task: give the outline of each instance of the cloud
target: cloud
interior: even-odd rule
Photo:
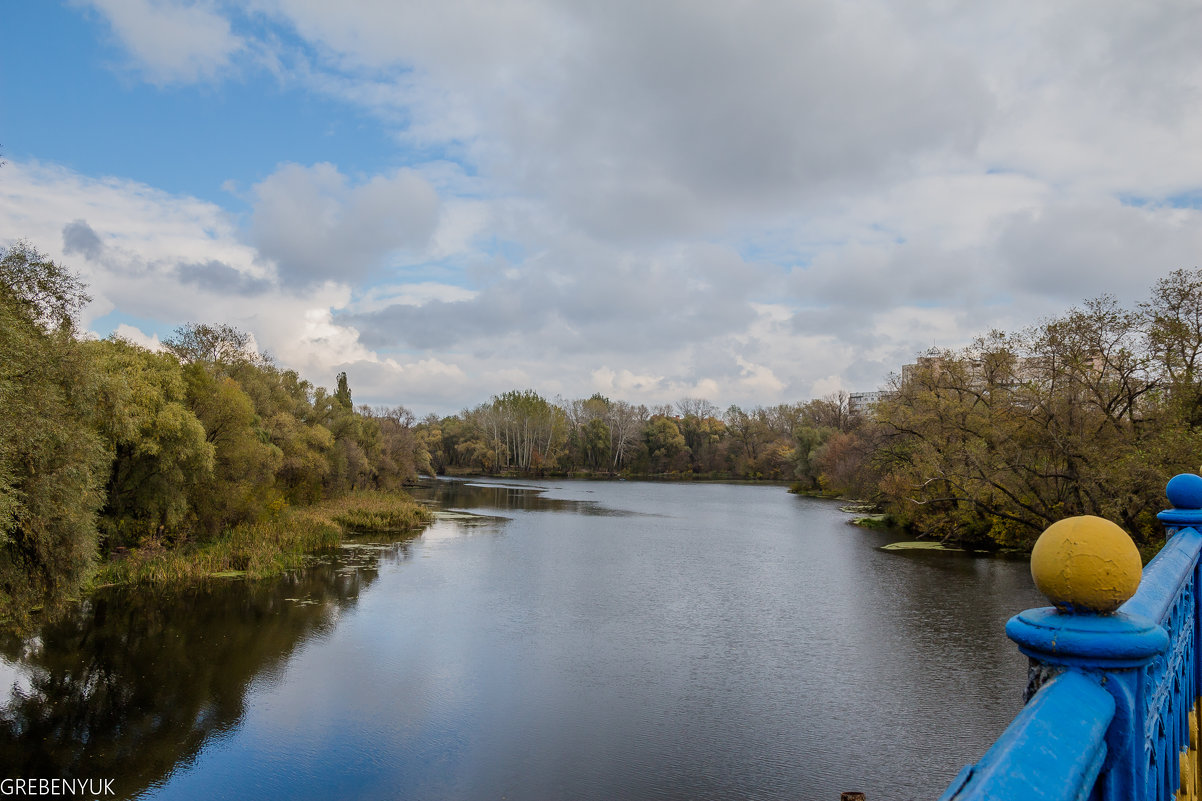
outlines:
[[[1053,4],[1014,3],[978,14],[979,7],[971,8],[972,47],[999,104],[994,121],[978,150],[985,163],[1039,176],[1055,184],[1106,193],[1127,193],[1137,187],[1156,197],[1168,196],[1202,183],[1202,156],[1189,144],[1202,138],[1202,61],[1196,57],[1196,32],[1202,24],[1202,9],[1195,3],[1172,0],[1148,3],[1127,3],[1120,0],[1078,0]]]
[[[637,402],[668,403],[686,394],[745,404],[872,388],[926,346],[958,346],[989,327],[1017,328],[1105,291],[1132,305],[1155,277],[1198,262],[1202,211],[1170,200],[1202,191],[1202,68],[1194,40],[1202,9],[1187,0],[1134,4],[1117,0],[1018,1],[1007,4],[673,0],[584,4],[531,0],[447,0],[435,4],[256,0],[249,13],[232,3],[96,2],[147,78],[161,83],[211,80],[269,53],[271,88],[247,82],[251,91],[307,92],[370,111],[396,150],[370,157],[343,157],[333,140],[321,163],[253,165],[226,184],[247,187],[248,212],[238,218],[214,204],[118,179],[94,179],[48,165],[10,164],[0,185],[2,229],[61,246],[94,286],[93,318],[110,311],[173,324],[202,315],[252,329],[281,360],[326,383],[346,368],[361,398],[456,408],[517,386],[580,397],[596,390]],[[194,24],[201,36],[170,51],[179,23]]]
[[[8,235],[28,238],[56,258],[69,257],[64,260],[99,290],[104,280],[120,275],[136,277],[159,273],[173,274],[177,265],[216,260],[256,277],[270,277],[254,250],[241,242],[239,228],[231,215],[217,205],[197,198],[168,193],[138,182],[113,178],[92,178],[53,164],[12,161],[4,167],[4,180],[0,182],[0,219]]]
[[[1109,293],[1124,298],[1145,296],[1153,280],[1174,270],[1200,267],[1198,254],[1202,252],[1202,210],[1180,209],[1165,206],[1141,207],[1124,205],[1114,199],[1093,199],[1052,203],[1036,211],[1013,216],[1000,234],[996,249],[1004,264],[1000,273],[1014,291],[1051,296],[1066,304]]]
[[[749,8],[719,3],[616,3],[582,8],[579,24],[590,33],[567,61],[564,83],[545,95],[556,107],[528,109],[509,129],[508,144],[527,173],[522,178],[571,208],[586,227],[609,236],[713,230],[733,220],[776,211],[780,204],[824,199],[892,171],[906,172],[909,160],[928,153],[973,148],[991,109],[986,88],[954,52],[906,27],[883,5],[753,3]]]
[[[119,325],[113,330],[112,334],[124,340],[156,352],[166,350],[157,334],[148,335],[135,326],[123,323]]]
[[[62,233],[63,252],[72,255],[77,254],[92,260],[99,259],[103,251],[103,244],[99,237],[85,220],[78,219],[64,226]]]
[[[216,10],[213,4],[204,2],[184,3],[171,0],[77,0],[93,8],[106,19],[115,37],[128,52],[134,64],[150,82],[158,84],[185,83],[210,79],[228,69],[233,56],[245,47],[244,42],[232,32],[230,22]]]
[[[607,248],[603,243],[572,238],[524,262],[520,268],[480,288],[469,299],[433,300],[417,306],[400,303],[343,315],[345,323],[356,327],[370,347],[470,347],[482,352],[493,351],[501,337],[523,336],[526,346],[551,358],[570,358],[569,354],[588,353],[663,352],[740,330],[756,316],[750,300],[769,278],[765,266],[746,262],[725,246],[695,245],[646,254]]]
[[[971,153],[991,115],[993,102],[987,86],[964,53],[881,3],[822,3],[616,2],[597,4],[450,2],[431,9],[359,4],[338,6],[295,0],[279,0],[270,7],[309,41],[334,54],[312,74],[326,88],[392,115],[403,108],[404,136],[411,141],[456,142],[491,177],[525,195],[540,196],[592,235],[635,241],[670,234],[716,231],[732,220],[774,212],[780,204],[819,200],[889,172],[907,173],[911,159],[948,150]],[[404,69],[391,80],[380,77],[397,68]]]
[[[218,295],[229,294],[254,295],[263,294],[274,287],[274,281],[248,274],[217,260],[210,260],[202,263],[179,264],[176,269],[180,280],[189,283]]]
[[[429,244],[439,219],[439,196],[428,181],[412,170],[402,169],[352,186],[333,164],[321,163],[308,167],[295,164],[282,165],[273,174],[253,187],[254,205],[250,225],[250,239],[263,256],[277,263],[282,279],[307,284],[329,279],[352,281],[361,279],[374,269],[381,267],[394,251],[419,252]]]

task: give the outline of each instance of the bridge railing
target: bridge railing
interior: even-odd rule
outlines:
[[[1171,479],[1166,493],[1173,508],[1158,516],[1167,528],[1168,543],[1142,571],[1136,547],[1116,525],[1094,517],[1069,518],[1048,528],[1032,552],[1032,573],[1038,587],[1055,605],[1021,612],[1007,623],[1007,634],[1031,660],[1024,708],[980,761],[961,770],[940,801],[1067,799],[1102,801],[1202,801],[1199,762],[1199,689],[1202,685],[1202,634],[1198,600],[1202,539],[1202,477],[1186,474]]]

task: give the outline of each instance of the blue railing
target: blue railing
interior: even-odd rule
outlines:
[[[1170,480],[1167,495],[1174,508],[1160,514],[1169,538],[1161,552],[1145,567],[1136,592],[1113,613],[1083,610],[1059,597],[1059,606],[1028,610],[1010,619],[1005,631],[1030,659],[1026,706],[979,762],[962,770],[940,801],[1071,799],[1102,801],[1137,801],[1200,800],[1198,752],[1200,665],[1199,562],[1202,542],[1202,477],[1186,474]],[[1084,562],[1054,566],[1066,576],[1087,562],[1110,558],[1106,553],[1084,553]]]

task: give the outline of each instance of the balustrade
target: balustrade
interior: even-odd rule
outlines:
[[[1157,515],[1167,530],[1168,543],[1143,570],[1134,544],[1115,524],[1088,515],[1059,521],[1043,533],[1032,554],[1032,577],[1054,606],[1024,611],[1008,622],[1006,633],[1031,660],[1024,708],[980,761],[961,770],[940,801],[1063,799],[1099,801],[1201,801],[1198,751],[1200,666],[1199,559],[1202,548],[1202,477],[1185,473],[1170,480],[1166,493],[1173,508]]]

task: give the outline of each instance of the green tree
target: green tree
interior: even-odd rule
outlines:
[[[142,535],[178,528],[189,512],[188,498],[195,483],[211,476],[214,465],[215,446],[207,441],[204,426],[187,406],[183,372],[177,358],[169,353],[155,353],[119,339],[82,343],[98,375],[94,412],[96,425],[111,456],[112,464],[106,488],[106,501],[102,525],[112,545],[130,545]]]
[[[280,494],[275,485],[275,474],[283,462],[283,451],[271,442],[270,432],[262,427],[250,398],[233,378],[216,374],[204,363],[196,362],[186,366],[184,370],[189,407],[204,426],[206,441],[213,446],[214,468],[211,474],[194,483],[190,501],[202,533],[211,537],[230,525],[255,520],[272,506]]]
[[[611,441],[611,431],[602,418],[597,417],[588,421],[579,433],[581,448],[586,464],[590,470],[595,471],[606,469],[609,464]]]
[[[662,415],[654,415],[649,419],[644,435],[648,455],[650,472],[659,473],[682,472],[688,465],[688,446],[676,422],[673,418]]]
[[[211,324],[190,322],[176,329],[163,344],[185,364],[199,363],[208,365],[212,371],[228,374],[238,365],[247,363],[259,365],[266,364],[271,361],[257,352],[250,334],[228,324]]]
[[[478,426],[491,437],[498,464],[511,465],[522,471],[537,470],[554,459],[559,449],[566,443],[567,420],[563,410],[550,403],[532,390],[519,391],[515,390],[493,397],[491,404],[476,410],[475,417]]]
[[[266,429],[273,445],[280,449],[281,459],[277,472],[277,484],[288,502],[296,504],[316,503],[322,499],[324,483],[330,471],[330,455],[334,447],[334,437],[326,427],[318,423],[306,424],[303,420],[288,412],[280,411],[266,421]]]
[[[105,447],[91,425],[95,375],[75,337],[73,316],[88,300],[77,277],[22,241],[0,252],[0,609],[21,620],[30,606],[49,602],[75,591],[87,575],[97,548],[96,514],[103,501],[103,488],[109,466]]]
[[[772,433],[759,409],[749,413],[733,403],[725,413],[726,428],[736,447],[733,463],[735,472],[740,475],[758,477],[762,471],[762,467],[759,463],[773,437]]]
[[[347,376],[346,372],[340,372],[336,378],[336,390],[333,397],[342,407],[349,410],[353,408],[352,398]]]
[[[727,437],[726,425],[711,414],[699,416],[690,411],[677,421],[677,425],[684,439],[690,455],[691,467],[696,472],[712,473],[721,469],[720,461],[723,454],[722,444]],[[701,411],[715,411],[714,407],[709,406]]]
[[[375,485],[382,489],[395,489],[416,480],[419,472],[432,474],[430,455],[416,434],[416,419],[412,412],[401,406],[365,410],[363,414],[376,422],[379,432],[375,474]]]
[[[883,440],[874,460],[882,475],[881,487],[897,514],[927,532],[959,541],[1027,548],[1048,524],[1071,514],[1094,514],[1116,521],[1141,540],[1156,529],[1150,514],[1162,491],[1163,476],[1193,465],[1179,462],[1181,450],[1170,443],[1197,440],[1173,418],[1171,399],[1158,391],[1148,352],[1142,348],[1138,317],[1104,296],[1019,335],[990,334],[962,352],[930,352],[903,373],[892,396],[876,406]],[[1154,480],[1147,467],[1160,474]]]

